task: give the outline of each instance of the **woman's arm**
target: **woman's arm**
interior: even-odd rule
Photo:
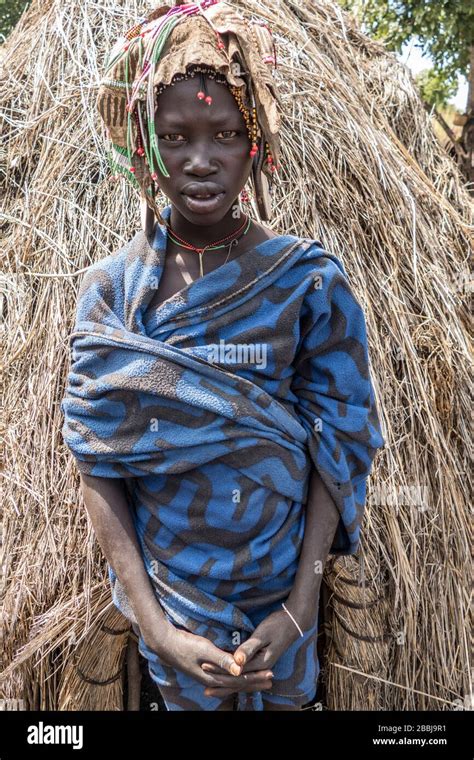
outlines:
[[[123,586],[134,611],[145,644],[162,657],[165,663],[184,671],[209,687],[220,687],[232,685],[232,690],[254,691],[272,685],[266,675],[267,670],[257,671],[244,679],[231,653],[220,649],[203,637],[178,629],[168,621],[154,591],[144,564],[124,484],[122,479],[89,476],[81,474],[81,483],[84,502],[101,548]],[[212,663],[219,674],[207,673],[200,667],[203,661]]]
[[[308,491],[304,537],[297,571],[294,584],[285,604],[303,630],[310,628],[316,621],[320,589],[324,567],[327,560],[340,517],[339,513],[335,504],[316,469],[312,467]]]
[[[149,577],[144,564],[123,480],[116,478],[95,477],[81,473],[81,482],[83,499],[99,543],[106,557],[124,588],[129,599],[141,630],[146,638],[147,633],[151,635],[154,628],[163,632],[171,626],[156,597]]]

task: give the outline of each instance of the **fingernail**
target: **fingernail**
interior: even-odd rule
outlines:
[[[241,670],[240,666],[235,663],[232,663],[230,667],[230,671],[232,674],[237,676],[240,675]]]
[[[266,676],[268,678],[273,678],[273,674],[274,676],[273,671],[272,673],[271,671],[267,673]]]

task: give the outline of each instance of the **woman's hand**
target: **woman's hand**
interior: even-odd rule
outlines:
[[[271,669],[281,656],[300,635],[294,623],[283,609],[272,613],[260,623],[250,637],[235,650],[233,656],[234,662],[242,667],[242,676],[248,675],[249,680],[254,673],[264,673]],[[219,686],[211,687],[204,692],[208,695],[223,697],[233,692]],[[207,660],[202,665],[202,669],[209,673],[217,675],[221,672],[215,664]],[[255,691],[260,689],[256,685],[254,689],[245,689]]]
[[[147,647],[156,653],[164,663],[184,672],[209,688],[218,688],[225,692],[223,696],[240,691],[257,691],[271,688],[271,671],[267,668],[261,670],[254,668],[253,672],[243,675],[242,669],[235,661],[232,652],[221,650],[206,638],[177,628],[168,622],[165,628],[161,628],[159,637],[153,634],[143,635],[143,639]],[[200,666],[205,662],[210,663],[215,669],[215,673],[208,672]]]

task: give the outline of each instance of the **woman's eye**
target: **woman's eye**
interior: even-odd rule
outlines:
[[[159,136],[159,139],[169,142],[182,142],[185,138],[179,133],[169,133],[164,135]],[[229,139],[240,134],[235,130],[223,130],[216,134],[218,135],[216,136],[223,135],[223,139]],[[181,137],[183,139],[177,139]]]
[[[223,135],[227,134],[228,137],[233,137],[231,136],[233,135],[228,133],[233,133],[236,135],[239,133],[235,130],[224,130],[218,133],[219,134],[223,134]],[[223,138],[226,139],[228,138]]]
[[[178,140],[167,140],[165,139],[169,137],[174,138],[181,137],[183,136],[178,133],[174,133],[172,134],[168,134],[161,136],[160,140],[161,139],[172,142],[175,141],[180,141]]]

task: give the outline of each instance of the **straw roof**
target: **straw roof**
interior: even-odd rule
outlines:
[[[328,593],[324,622],[327,638],[322,675],[329,709],[451,709],[463,706],[470,690],[467,633],[469,566],[468,506],[471,494],[467,451],[471,357],[468,302],[471,291],[467,260],[472,244],[472,205],[456,165],[438,143],[409,71],[379,44],[366,37],[334,2],[247,1],[234,4],[267,19],[278,41],[278,84],[284,105],[280,183],[275,189],[273,230],[314,237],[341,258],[366,313],[374,382],[387,445],[378,455],[370,481],[360,557],[332,557],[325,571]],[[4,310],[5,465],[4,470],[4,650],[3,697],[24,699],[26,709],[123,709],[122,680],[117,675],[124,662],[128,624],[111,604],[105,563],[81,500],[77,468],[61,437],[62,416],[60,408],[69,362],[68,344],[78,287],[86,266],[120,248],[140,226],[138,199],[124,181],[110,182],[94,100],[109,45],[135,19],[132,2],[34,0],[3,47],[1,108],[4,134],[1,291]]]

